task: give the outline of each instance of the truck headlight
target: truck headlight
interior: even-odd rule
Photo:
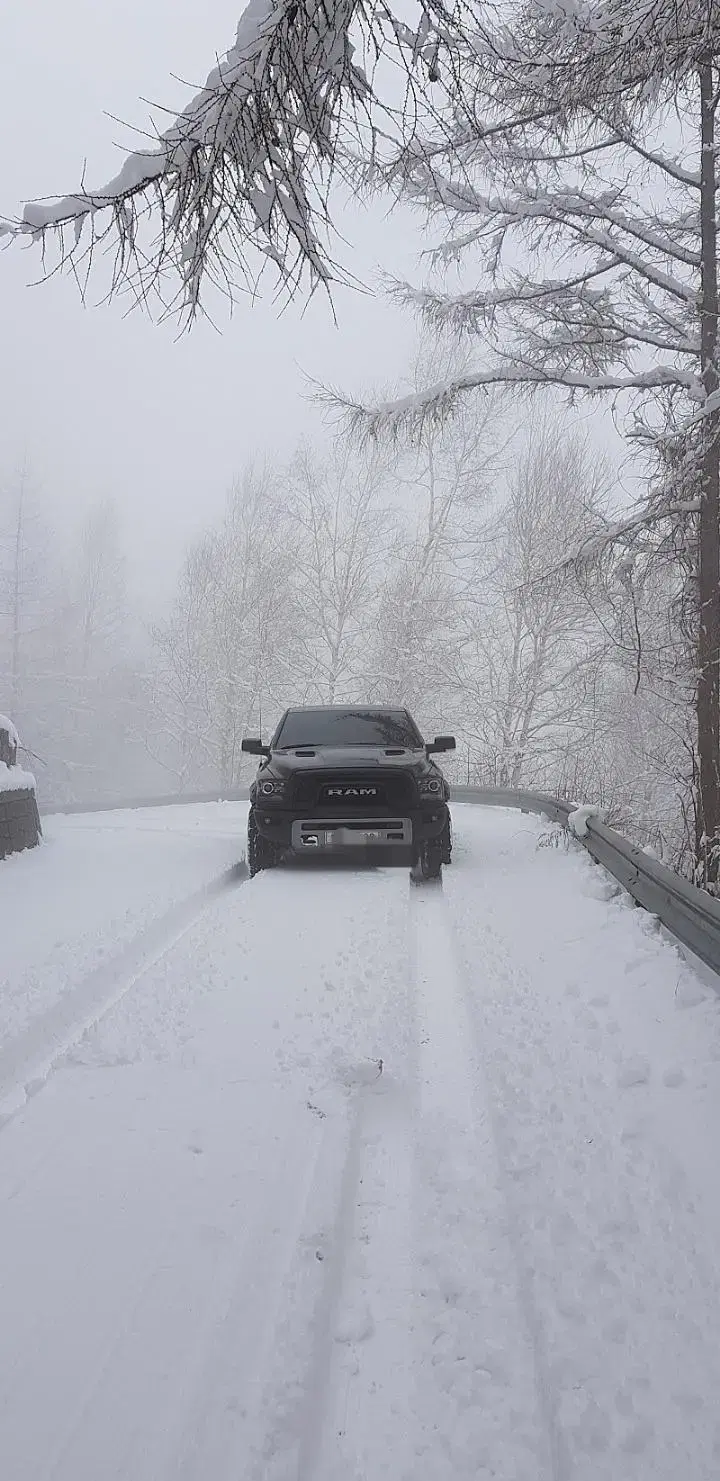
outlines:
[[[439,777],[431,776],[427,777],[423,777],[419,779],[419,788],[421,795],[427,795],[435,797],[442,792],[443,782]]]
[[[284,780],[274,779],[266,777],[258,781],[257,786],[258,793],[265,798],[282,796],[285,792],[286,784]]]

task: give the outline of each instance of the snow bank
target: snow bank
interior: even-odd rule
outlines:
[[[34,791],[36,787],[35,776],[17,767],[9,767],[0,761],[0,793],[17,791],[30,790]],[[0,716],[0,726],[3,722]]]

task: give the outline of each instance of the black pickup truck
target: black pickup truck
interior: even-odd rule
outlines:
[[[243,739],[242,750],[263,758],[252,786],[248,828],[248,863],[251,875],[280,863],[284,857],[325,853],[357,855],[390,864],[410,864],[415,878],[440,878],[442,863],[450,863],[451,837],[448,783],[431,756],[456,748],[453,736],[439,736],[426,745],[411,715],[404,709],[326,706],[287,709],[268,746],[258,739]]]

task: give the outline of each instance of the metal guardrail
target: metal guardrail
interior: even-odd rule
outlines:
[[[720,973],[720,902],[689,883],[596,818],[588,817],[584,824],[584,832],[579,841],[593,858],[612,874],[638,904],[657,917],[676,938],[716,972]],[[459,800],[480,805],[511,808],[543,816],[567,829],[576,805],[548,795],[521,790],[454,786],[451,794]],[[72,814],[204,803],[248,800],[248,788],[87,804],[56,805],[42,810],[46,813]]]
[[[109,801],[70,803],[55,803],[42,808],[43,816],[88,814],[112,811],[147,809],[169,806],[223,802],[246,801],[249,796],[249,788],[192,793],[171,794],[133,799],[114,799]]]

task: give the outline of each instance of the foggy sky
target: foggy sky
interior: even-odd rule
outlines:
[[[91,283],[86,308],[72,279],[61,277],[31,288],[41,269],[40,251],[14,243],[0,254],[0,307],[2,315],[0,477],[6,478],[26,456],[43,497],[59,523],[68,511],[110,494],[120,503],[128,547],[145,586],[158,585],[157,599],[165,599],[187,539],[222,502],[228,483],[249,459],[291,453],[301,436],[329,435],[320,410],[308,403],[306,375],[359,390],[403,374],[416,332],[411,318],[381,299],[340,287],[334,293],[335,323],[325,295],[281,312],[272,301],[270,276],[261,303],[241,301],[229,320],[225,305],[217,303],[219,332],[203,321],[178,341],[176,324],[158,324],[120,302],[97,306],[102,286]],[[67,193],[80,185],[99,186],[116,173],[124,151],[138,146],[138,136],[106,114],[145,128],[152,115],[144,99],[175,109],[190,97],[178,77],[197,87],[233,39],[243,0],[84,0],[38,0],[24,8],[3,1],[0,23],[0,128],[4,145],[0,175],[0,215],[16,216],[25,200]],[[418,225],[407,213],[389,220],[384,205],[342,214],[343,233],[353,241],[341,258],[369,286],[380,263],[417,277]]]
[[[279,312],[268,277],[262,302],[240,301],[231,319],[218,301],[218,329],[202,321],[180,340],[175,323],[158,324],[121,302],[100,305],[101,279],[91,283],[86,307],[73,280],[63,276],[29,287],[42,273],[39,249],[13,243],[0,252],[0,307],[2,314],[0,477],[7,479],[25,458],[56,525],[97,498],[116,497],[142,606],[156,609],[167,601],[186,543],[220,507],[232,478],[248,461],[289,455],[302,437],[330,437],[322,412],[308,401],[307,377],[361,392],[397,382],[407,369],[417,337],[413,318],[381,297],[337,286],[333,314],[324,294]],[[116,173],[124,153],[141,142],[132,130],[149,126],[151,101],[173,110],[183,106],[233,40],[242,0],[62,0],[37,0],[22,9],[3,0],[0,27],[0,127],[4,144],[0,177],[0,215],[16,216],[25,201],[102,185]],[[418,256],[427,243],[420,219],[405,210],[388,215],[389,203],[341,211],[343,264],[372,289],[380,266],[418,282],[423,275]],[[577,413],[600,443],[618,447],[609,407]]]

